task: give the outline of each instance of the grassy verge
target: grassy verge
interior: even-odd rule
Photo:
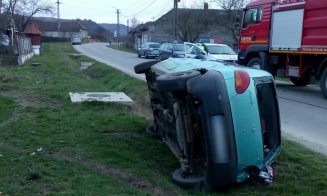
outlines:
[[[111,45],[109,46],[108,44],[108,47],[118,50],[131,53],[136,54],[137,54],[137,50],[133,49],[134,48],[130,48],[123,46]]]
[[[68,55],[77,52],[68,44],[45,44],[44,55],[34,58],[22,66],[16,67],[0,67],[0,191],[4,195],[68,194],[79,195],[203,195],[193,190],[183,190],[173,184],[170,178],[170,173],[178,167],[178,163],[167,147],[161,142],[145,136],[144,130],[150,122],[150,110],[148,103],[146,84],[130,77],[107,66],[93,61],[84,56]],[[327,159],[300,146],[288,141],[283,141],[283,151],[276,164],[277,179],[269,186],[257,184],[244,183],[222,194],[232,195],[327,195]],[[78,104],[71,104],[67,94],[72,91],[123,91],[135,101],[135,105],[131,107],[114,104],[105,104],[97,102]],[[80,71],[79,66],[81,61],[90,61],[96,63],[86,71]],[[35,61],[42,62],[41,66],[34,67],[30,64]]]

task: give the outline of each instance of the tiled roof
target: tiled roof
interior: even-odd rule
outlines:
[[[26,27],[23,33],[24,34],[37,35],[41,35],[42,33],[39,29],[35,23],[31,23],[30,25]]]
[[[60,31],[63,32],[78,32],[81,30],[86,30],[86,27],[79,22],[75,20],[60,20]],[[35,20],[34,22],[38,25],[39,29],[43,32],[50,31],[58,31],[58,21],[49,21]]]

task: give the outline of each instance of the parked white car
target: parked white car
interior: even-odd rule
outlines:
[[[184,42],[186,52],[185,50],[185,57],[188,58],[201,58],[201,56],[206,58],[207,60],[208,58],[208,54],[198,46],[195,44],[188,42]]]
[[[208,55],[218,60],[221,60],[231,62],[237,62],[238,56],[236,52],[230,47],[229,46],[224,44],[220,44],[204,43],[204,48]]]

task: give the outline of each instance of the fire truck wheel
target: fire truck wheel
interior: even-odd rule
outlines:
[[[290,79],[295,86],[305,86],[309,84],[310,82],[310,76],[303,76],[302,78],[292,77]]]
[[[247,67],[250,67],[256,69],[261,69],[263,68],[263,64],[260,58],[256,57],[254,58],[253,58],[248,62]]]
[[[324,97],[327,99],[327,67],[326,67],[323,72],[321,77],[320,80],[321,91]]]

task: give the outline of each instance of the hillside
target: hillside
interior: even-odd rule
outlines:
[[[117,24],[116,24],[100,23],[99,25],[108,30],[112,32],[113,32],[117,31]],[[119,27],[120,36],[127,36],[127,29],[128,27],[126,25],[120,24]]]

